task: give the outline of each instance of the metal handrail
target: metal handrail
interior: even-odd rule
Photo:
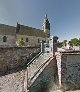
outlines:
[[[50,56],[48,60],[46,60],[46,62],[41,65],[35,73],[33,77],[32,76],[31,80],[37,75],[40,70],[51,58]]]
[[[29,64],[33,64],[31,63],[43,53],[41,52],[35,56],[27,65],[27,67],[31,65]]]

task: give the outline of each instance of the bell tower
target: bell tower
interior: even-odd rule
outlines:
[[[42,26],[42,30],[46,33],[48,39],[50,36],[50,24],[46,13],[45,18]]]

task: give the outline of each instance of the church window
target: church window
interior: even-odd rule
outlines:
[[[7,37],[5,35],[3,38],[3,42],[7,42]]]
[[[38,43],[40,43],[40,39],[38,39]]]
[[[20,39],[23,40],[23,37]]]
[[[28,38],[26,38],[26,42],[28,42]]]

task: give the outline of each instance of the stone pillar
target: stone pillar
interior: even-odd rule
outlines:
[[[53,52],[54,56],[56,51],[57,53],[57,43],[53,43]]]
[[[63,90],[61,91],[65,92],[65,90],[66,90],[68,86],[67,87],[68,83],[67,85],[68,82],[66,80],[67,69],[66,71],[67,67],[66,69],[66,63],[67,59],[66,55],[62,55],[65,53],[57,52],[55,53],[57,62],[58,74],[58,79],[59,83],[58,81],[60,90]],[[69,83],[69,85],[70,85],[70,84]]]
[[[28,92],[28,89],[27,91],[28,87],[28,72],[27,68],[24,72],[24,92]]]
[[[54,48],[53,50],[53,36],[51,36],[49,40],[49,43],[50,53],[53,57]]]
[[[61,88],[61,54],[58,52],[56,52],[55,55],[56,55],[57,63],[58,73],[58,77],[59,85]]]
[[[44,41],[42,39],[41,44],[41,51],[43,54],[44,50]]]

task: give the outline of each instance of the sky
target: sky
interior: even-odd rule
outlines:
[[[47,14],[50,22],[51,28],[51,35],[56,36],[58,36],[60,41],[63,41],[65,39],[69,40],[73,38],[80,38],[80,0],[0,0],[0,23],[2,24],[6,24],[14,26],[16,26],[16,24],[17,22],[23,25],[29,26],[34,28],[41,29],[42,27],[43,20],[45,16],[46,12]]]

